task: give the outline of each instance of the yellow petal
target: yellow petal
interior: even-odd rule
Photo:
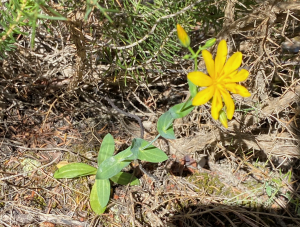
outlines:
[[[203,50],[202,53],[203,58],[205,62],[206,68],[209,75],[213,78],[215,77],[215,63],[212,57],[212,55],[209,51],[205,50]]]
[[[177,34],[179,39],[181,43],[184,47],[189,47],[190,45],[190,39],[186,32],[181,26],[182,25],[177,24]]]
[[[212,85],[213,81],[212,81],[211,77],[208,76],[202,72],[198,71],[194,71],[189,73],[188,74],[187,76],[190,81],[194,84],[198,86],[204,87],[208,87],[208,86]]]
[[[233,54],[228,60],[225,65],[223,69],[224,74],[227,75],[231,73],[239,68],[242,62],[242,54],[241,52],[237,52]]]
[[[243,97],[250,97],[251,95],[248,90],[244,87],[235,83],[228,83],[226,84],[225,85],[226,89],[233,93],[241,95]]]
[[[220,89],[220,92],[223,98],[226,108],[227,117],[230,121],[232,119],[235,109],[235,105],[233,99],[232,99],[230,94],[224,89],[222,89],[224,88]]]
[[[237,70],[227,75],[224,75],[217,80],[220,82],[222,81],[224,83],[231,83],[233,82],[232,79],[233,78],[237,75],[238,71]]]
[[[232,77],[232,82],[241,82],[247,79],[249,75],[249,71],[245,70],[246,69],[241,69],[236,75]]]
[[[229,74],[223,81],[226,83],[237,82],[241,82],[247,79],[249,75],[249,72],[247,70],[243,69],[239,70],[241,71],[237,71],[237,70]]]
[[[215,76],[217,79],[218,75],[219,77],[226,61],[227,55],[227,45],[225,40],[221,40],[218,46],[217,53],[215,60]]]
[[[219,113],[220,111],[223,107],[222,99],[219,91],[217,90],[219,89],[216,89],[215,94],[214,94],[212,103],[211,110],[212,117],[216,120],[218,120],[219,116]]]
[[[215,86],[210,86],[199,92],[197,94],[194,98],[192,102],[192,105],[196,106],[205,104],[206,103],[213,97],[215,89]]]

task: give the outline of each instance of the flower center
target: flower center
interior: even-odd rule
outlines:
[[[224,72],[219,73],[221,74],[218,73],[216,79],[216,83],[222,83],[224,79],[226,76]]]

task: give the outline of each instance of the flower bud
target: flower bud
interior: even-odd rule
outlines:
[[[208,42],[207,40],[204,46],[205,48],[209,48],[209,47],[213,46],[216,41],[216,38],[211,38],[213,39],[209,39]]]
[[[219,112],[219,120],[225,128],[228,128],[228,124],[227,117],[226,113],[222,110]]]
[[[182,25],[177,24],[177,33],[179,40],[184,47],[188,48],[190,45],[190,38],[186,32],[181,26]]]

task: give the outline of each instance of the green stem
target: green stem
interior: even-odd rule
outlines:
[[[197,58],[195,58],[194,61],[194,70],[197,71]]]
[[[197,57],[199,55],[200,51],[204,50],[202,47],[200,48],[199,49],[196,53]]]
[[[148,144],[150,145],[156,141],[160,136],[160,134],[159,134]]]
[[[197,71],[197,57],[198,57],[196,53],[195,53],[191,47],[188,47],[188,48],[192,55],[192,58],[194,58],[194,70]]]
[[[146,147],[140,148],[143,150],[147,148],[155,142],[161,135],[159,133],[150,143],[145,146]],[[170,121],[166,128],[168,129],[171,125],[172,124],[174,119],[171,121]]]
[[[188,49],[192,54],[194,58],[195,54],[195,53],[191,47],[189,45]]]
[[[146,147],[140,148],[143,150],[147,148],[155,142],[160,136],[160,134],[158,134],[150,143],[145,146]]]

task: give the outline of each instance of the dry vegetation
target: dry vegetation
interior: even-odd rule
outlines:
[[[135,120],[125,117],[108,104],[102,96],[109,96],[120,109],[135,114],[141,118],[146,129],[145,136],[149,141],[157,134],[155,127],[157,118],[169,108],[187,97],[186,72],[192,70],[192,63],[182,60],[185,53],[178,52],[173,63],[156,64],[156,69],[134,63],[130,67],[141,68],[128,74],[118,68],[117,62],[106,63],[97,61],[97,48],[111,54],[99,58],[115,58],[123,43],[103,46],[110,40],[102,40],[99,33],[90,34],[88,29],[92,24],[98,33],[106,22],[98,21],[95,13],[91,14],[88,21],[83,20],[84,11],[78,10],[68,14],[69,21],[53,21],[47,24],[49,32],[42,26],[37,27],[36,43],[33,51],[29,47],[29,38],[22,36],[18,37],[17,49],[9,53],[6,59],[0,62],[1,110],[0,131],[1,135],[0,168],[0,226],[244,226],[276,226],[285,227],[300,226],[299,158],[300,112],[299,52],[300,46],[300,4],[295,1],[258,1],[249,7],[231,0],[227,0],[224,10],[225,14],[222,31],[208,30],[203,37],[215,37],[219,40],[226,39],[230,46],[230,53],[238,50],[243,52],[244,67],[250,71],[250,77],[244,84],[253,95],[246,99],[236,98],[236,113],[227,130],[211,118],[209,105],[200,106],[188,116],[175,122],[174,127],[178,140],[158,140],[157,145],[169,155],[170,159],[158,165],[143,163],[144,168],[152,175],[142,174],[135,165],[126,170],[134,171],[141,182],[140,186],[129,187],[117,185],[113,186],[113,194],[106,213],[101,216],[94,215],[88,203],[91,186],[94,179],[90,177],[70,180],[57,180],[52,177],[58,161],[83,162],[95,165],[102,138],[109,132],[114,136],[119,151],[130,144],[133,137],[139,135],[139,126]],[[191,34],[195,47],[199,44],[199,26]],[[164,41],[177,40],[173,30]],[[139,72],[139,83],[134,77],[135,72]],[[155,63],[158,53],[150,60]],[[201,60],[198,68],[205,68]],[[54,9],[61,6],[53,4]]]

